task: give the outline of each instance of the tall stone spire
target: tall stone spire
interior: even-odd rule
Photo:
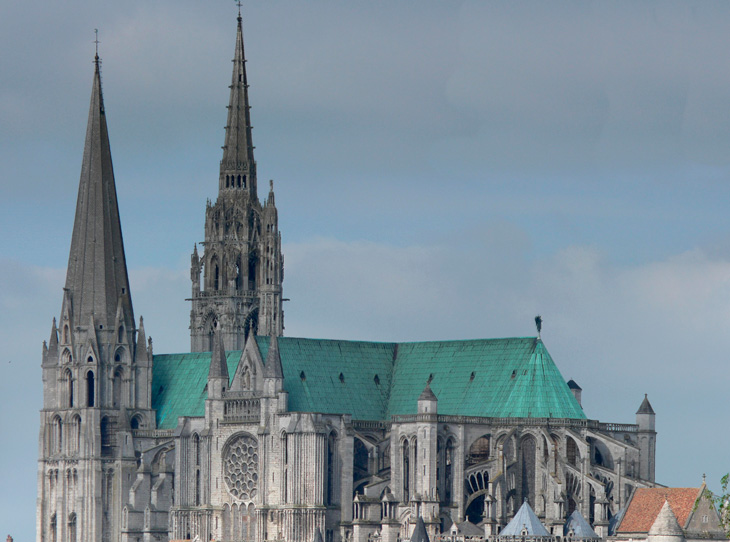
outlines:
[[[224,146],[219,175],[219,191],[215,203],[207,202],[205,221],[205,239],[201,244],[205,252],[199,254],[196,246],[191,257],[192,305],[190,325],[191,335],[191,351],[213,351],[214,336],[217,328],[226,351],[243,349],[249,333],[264,335],[282,335],[284,327],[282,301],[283,259],[277,213],[272,185],[264,206],[257,196],[256,169],[251,134],[250,111],[242,26],[242,19],[239,12]]]
[[[257,197],[256,174],[256,165],[254,160],[247,77],[242,27],[242,19],[239,12],[237,31],[230,96],[223,154],[220,166],[219,190],[231,189],[248,191],[253,198]]]
[[[103,326],[112,326],[116,323],[117,308],[120,303],[127,329],[134,329],[134,321],[118,206],[101,84],[99,58],[96,54],[93,84],[78,195],[65,287],[68,293],[72,307],[68,307],[71,317],[71,328],[86,326],[91,319]]]

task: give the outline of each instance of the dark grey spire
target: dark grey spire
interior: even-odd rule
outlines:
[[[648,395],[646,393],[645,396],[637,412],[637,414],[655,414],[655,413],[648,399]]]
[[[100,61],[96,55],[92,91],[77,202],[66,281],[66,287],[71,303],[71,328],[86,326],[93,316],[95,323],[105,326],[113,326],[116,321],[117,307],[121,305],[125,327],[134,330],[134,321],[118,206],[100,77]]]
[[[278,337],[273,333],[270,338],[270,342],[266,361],[265,372],[265,376],[271,378],[283,378],[283,373],[280,354],[278,344]]]
[[[256,169],[253,152],[252,131],[249,100],[242,27],[242,19],[239,13],[233,68],[227,123],[225,129],[226,133],[220,170],[219,190],[228,189],[247,190],[253,197],[257,197],[256,178]]]
[[[208,379],[219,378],[225,378],[227,386],[229,376],[225,351],[220,330],[217,326],[214,332],[213,347],[211,354],[211,358]]]
[[[418,401],[437,401],[437,398],[433,392],[430,387],[430,384],[427,383],[426,386],[421,394],[418,399]]]
[[[430,542],[430,540],[427,532],[425,526],[422,516],[419,516],[410,539],[410,542]]]

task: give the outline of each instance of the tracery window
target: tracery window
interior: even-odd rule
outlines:
[[[257,492],[258,470],[258,441],[247,433],[236,436],[227,444],[223,457],[223,473],[226,484],[230,493],[235,497],[242,500],[250,500],[254,498]]]

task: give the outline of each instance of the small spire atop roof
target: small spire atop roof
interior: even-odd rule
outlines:
[[[272,332],[268,349],[265,368],[265,376],[272,378],[283,378],[283,373],[278,343],[278,339],[275,333]]]
[[[414,530],[410,538],[410,542],[430,542],[430,540],[427,532],[425,526],[422,516],[418,516]]]
[[[645,396],[637,412],[637,414],[650,414],[654,415],[655,413],[648,399],[648,394],[645,394]]]
[[[437,398],[431,389],[429,383],[427,383],[426,386],[423,391],[420,395],[418,399],[418,401],[437,401]]]
[[[541,337],[542,319],[543,318],[539,315],[538,314],[535,318],[535,324],[537,329],[538,339],[542,338]]]
[[[208,378],[225,378],[228,382],[229,376],[225,351],[222,339],[220,335],[220,326],[216,324],[213,341],[213,349],[211,353],[211,360]]]

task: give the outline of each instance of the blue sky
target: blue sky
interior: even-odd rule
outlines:
[[[730,316],[730,4],[723,2],[269,2],[244,6],[244,25],[259,183],[274,179],[285,253],[286,335],[401,341],[533,335],[535,314],[544,317],[543,339],[564,376],[580,383],[587,416],[604,421],[631,423],[645,392],[658,413],[657,480],[670,486],[698,485],[704,471],[712,488],[728,469],[726,417],[729,372],[725,344]],[[202,237],[205,200],[215,197],[235,33],[234,3],[179,1],[104,3],[88,1],[0,4],[0,224],[2,231],[0,307],[2,434],[0,477],[6,487],[0,507],[0,525],[19,540],[33,537],[41,345],[60,309],[91,86],[94,30],[98,27],[105,99],[134,305],[159,353],[188,349],[189,254]]]

